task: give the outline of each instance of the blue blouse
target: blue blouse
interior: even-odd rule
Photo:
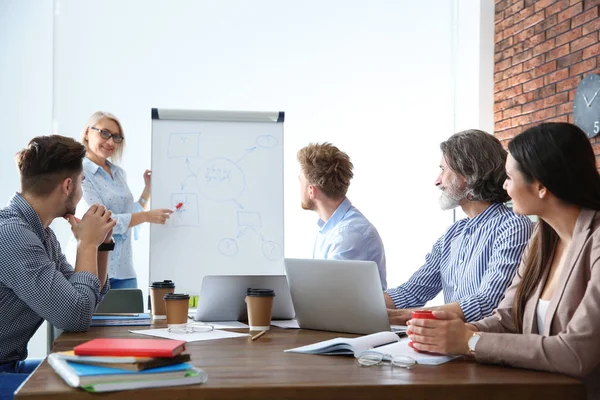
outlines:
[[[127,184],[125,171],[111,162],[107,161],[111,171],[112,177],[101,167],[87,158],[83,158],[83,167],[85,179],[82,184],[83,192],[83,197],[77,208],[77,217],[81,218],[92,204],[102,204],[112,211],[112,217],[118,221],[113,230],[113,238],[115,242],[115,249],[109,254],[109,278],[120,279],[128,279],[137,277],[133,264],[132,249],[132,233],[136,240],[139,226],[129,229],[132,213],[144,211],[139,202],[134,202],[132,194]]]

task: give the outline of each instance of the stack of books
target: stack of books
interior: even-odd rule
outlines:
[[[185,342],[181,341],[165,339],[113,339],[104,338],[92,340],[75,347],[72,351],[52,353],[48,357],[48,362],[67,384],[73,387],[79,387],[90,392],[103,392],[144,388],[200,384],[206,382],[207,376],[205,372],[187,363],[190,359],[189,354],[184,354]]]

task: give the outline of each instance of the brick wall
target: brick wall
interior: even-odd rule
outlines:
[[[600,20],[600,0],[496,0],[495,13],[495,54],[494,91],[495,135],[506,145],[508,140],[528,127],[543,121],[556,121],[573,122],[572,105],[576,88],[582,77],[590,73],[600,73],[600,44],[599,40]],[[600,136],[592,139],[597,156],[600,153]]]

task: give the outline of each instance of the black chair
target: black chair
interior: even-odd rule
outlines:
[[[102,302],[98,306],[95,313],[143,313],[144,311],[143,295],[141,289],[111,289],[106,294]]]

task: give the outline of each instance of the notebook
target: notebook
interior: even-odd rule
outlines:
[[[92,318],[91,327],[104,326],[151,326],[151,318],[150,314],[144,313],[139,314],[121,315],[114,314],[114,315],[107,314],[101,315],[93,315]]]
[[[85,364],[138,371],[153,368],[187,362],[190,361],[190,354],[180,354],[174,357],[170,358],[140,357],[124,356],[81,356],[75,355],[74,351],[66,351],[57,353],[63,358],[68,361]]]
[[[328,355],[353,355],[357,358],[366,351],[375,352],[393,357],[398,356],[408,356],[415,360],[417,364],[430,365],[438,365],[450,361],[458,356],[451,356],[435,355],[417,352],[411,348],[408,344],[410,340],[407,338],[401,339],[396,333],[386,331],[363,336],[355,338],[336,338],[301,347],[285,350],[285,352]]]
[[[173,357],[181,353],[185,350],[185,341],[180,340],[160,339],[145,339],[123,338],[97,338],[74,347],[74,352],[76,355],[89,356],[126,356],[149,357]]]
[[[99,392],[156,387],[174,386],[203,383],[208,379],[205,372],[189,364],[183,363],[140,371],[133,371],[75,363],[67,360],[58,353],[53,353],[48,356],[48,362],[59,376],[71,387],[80,387],[87,391],[94,392]]]

